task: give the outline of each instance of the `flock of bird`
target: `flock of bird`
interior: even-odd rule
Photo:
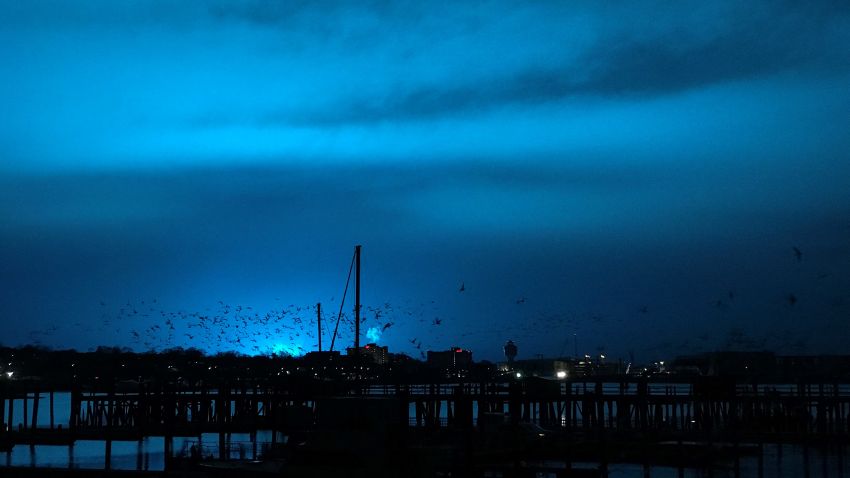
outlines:
[[[283,353],[298,355],[316,349],[318,340],[316,305],[283,305],[280,298],[274,298],[274,307],[264,311],[257,310],[249,306],[231,305],[221,300],[202,312],[169,311],[154,299],[123,303],[116,307],[100,301],[101,321],[97,328],[77,322],[71,326],[78,331],[102,335],[103,331],[114,332],[118,341],[127,342],[122,337],[128,338],[134,349],[160,350],[178,346],[193,347],[209,352],[234,351],[251,354]],[[361,329],[372,338],[401,329],[403,333],[417,332],[416,336],[407,339],[410,351],[424,359],[426,350],[470,343],[500,343],[507,339],[532,341],[554,330],[564,338],[561,354],[573,343],[580,332],[583,337],[594,336],[594,329],[605,327],[621,329],[625,326],[625,317],[613,318],[597,313],[556,313],[528,310],[529,297],[521,296],[514,299],[518,320],[497,328],[485,320],[486,327],[466,321],[450,320],[452,326],[446,328],[444,314],[434,299],[429,302],[367,305],[361,309]],[[764,337],[760,341],[748,337],[741,328],[733,327],[725,338],[727,346],[759,347],[772,338]],[[354,321],[350,314],[342,314],[339,319],[343,326],[337,344],[349,344],[354,332]],[[735,290],[728,290],[722,297],[714,299],[713,306],[721,311],[729,309],[738,299]],[[323,316],[323,341],[327,350],[337,317]],[[47,329],[31,332],[30,341],[38,344],[47,337],[61,331],[56,325]],[[704,344],[718,338],[709,333],[695,335],[677,346],[687,348],[695,345],[694,340]],[[641,317],[653,314],[653,307],[644,303],[636,308],[636,316]],[[795,307],[799,301],[795,293],[786,293],[785,302],[789,308]],[[778,339],[790,344],[799,339],[788,333],[777,332]],[[796,262],[803,262],[803,252],[795,245],[791,251]],[[464,297],[469,294],[465,281],[461,282],[457,292]],[[660,341],[656,348],[674,347],[678,344]],[[654,320],[639,320],[650,328]],[[596,351],[605,351],[604,343],[596,346]]]

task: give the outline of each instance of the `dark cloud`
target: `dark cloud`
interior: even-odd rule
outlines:
[[[849,38],[841,29],[850,25],[844,8],[830,9],[797,8],[779,16],[761,15],[756,19],[738,18],[704,19],[708,22],[728,23],[729,27],[703,39],[683,30],[646,38],[635,34],[608,37],[567,65],[537,65],[507,76],[494,76],[466,85],[462,77],[455,82],[389,91],[382,96],[345,99],[325,110],[270,114],[260,118],[258,124],[288,124],[300,126],[327,126],[384,122],[430,120],[459,115],[473,115],[508,106],[538,105],[574,97],[591,97],[614,98],[665,95],[721,83],[764,77],[789,71],[845,72],[850,66],[850,50],[834,47]]]
[[[5,219],[0,229],[12,235],[18,227],[44,227],[58,230],[89,229],[95,232],[102,226],[113,228],[129,223],[139,227],[155,227],[163,222],[202,217],[213,218],[222,217],[222,211],[231,211],[235,219],[247,211],[252,215],[300,215],[311,208],[331,210],[337,207],[347,209],[352,198],[385,210],[397,209],[404,199],[447,184],[463,184],[467,187],[539,189],[567,189],[578,188],[603,191],[646,187],[658,180],[657,173],[638,165],[622,165],[617,168],[566,164],[558,157],[528,157],[521,163],[485,159],[441,160],[428,163],[426,158],[405,163],[320,166],[298,165],[212,169],[196,169],[123,173],[110,172],[28,176],[0,176],[0,211]]]

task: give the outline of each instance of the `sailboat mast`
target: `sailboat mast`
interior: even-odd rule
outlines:
[[[320,302],[316,304],[317,317],[317,321],[318,343],[318,351],[322,353],[322,338],[321,315],[321,304]]]
[[[360,311],[361,307],[360,302],[360,296],[361,284],[360,280],[361,272],[361,245],[357,245],[355,248],[355,340],[354,344],[355,352],[359,357],[360,347]]]

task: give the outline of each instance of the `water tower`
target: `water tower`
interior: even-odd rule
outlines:
[[[504,353],[508,363],[512,364],[517,354],[517,346],[512,342],[514,341],[508,340],[504,347]]]

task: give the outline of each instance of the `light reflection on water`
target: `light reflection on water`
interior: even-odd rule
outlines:
[[[101,469],[105,468],[105,452],[106,446],[104,441],[78,440],[73,446],[37,445],[32,447],[25,445],[17,445],[9,452],[0,454],[0,466],[32,467],[75,468]],[[112,441],[112,449],[111,468],[122,470],[141,470],[160,471],[164,469],[164,439],[160,437],[147,437],[140,441]],[[229,443],[234,445],[233,457],[236,458],[238,444],[247,444],[243,447],[245,458],[251,458],[250,433],[232,433]],[[175,455],[198,441],[197,437],[174,437]],[[215,449],[217,458],[218,435],[214,433],[202,434],[201,440],[205,449]],[[256,439],[258,443],[271,441],[271,431],[258,431]]]
[[[38,445],[31,447],[24,445],[16,445],[11,452],[6,455],[5,464],[13,466],[29,466],[63,468],[71,467],[76,468],[102,469],[105,465],[105,442],[101,441],[78,440],[73,446]],[[112,469],[134,470],[138,468],[153,470],[162,470],[164,465],[164,443],[162,437],[149,437],[139,442],[112,442]]]

